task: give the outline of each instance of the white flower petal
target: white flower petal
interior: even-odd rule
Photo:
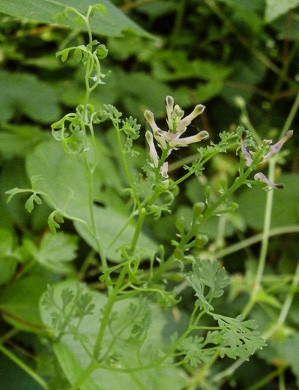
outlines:
[[[168,178],[168,162],[165,162],[162,166],[160,172],[162,177],[164,178]]]
[[[186,128],[192,121],[194,119],[204,111],[205,107],[204,105],[198,104],[191,113],[180,121],[177,127],[177,132],[181,134],[185,132]]]
[[[241,137],[241,149],[243,154],[246,161],[246,165],[249,167],[252,164],[253,160],[249,152],[246,148],[245,143],[246,132],[244,130]]]
[[[207,131],[203,130],[197,134],[196,135],[180,139],[174,139],[169,142],[169,145],[172,147],[182,147],[187,146],[192,143],[198,142],[208,138],[209,137],[209,133]]]
[[[153,140],[153,136],[151,132],[149,131],[147,131],[146,134],[146,139],[149,145],[150,150],[149,154],[153,161],[155,167],[158,167],[158,155],[156,150],[155,147]]]

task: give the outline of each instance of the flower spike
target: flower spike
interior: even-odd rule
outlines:
[[[191,113],[184,118],[184,112],[178,105],[174,105],[174,98],[168,95],[165,100],[167,117],[166,121],[168,125],[168,131],[161,130],[157,125],[154,118],[154,114],[147,109],[144,114],[145,119],[151,127],[152,132],[146,132],[146,139],[149,145],[150,153],[149,153],[155,167],[158,168],[160,165],[160,173],[162,177],[167,178],[168,176],[168,163],[164,161],[171,153],[174,150],[180,147],[184,147],[196,142],[197,142],[207,139],[209,136],[208,132],[204,130],[199,132],[196,135],[183,138],[180,138],[192,121],[195,118],[203,112],[205,108],[202,104],[198,104]],[[159,158],[154,143],[154,139],[156,140],[158,145],[163,151],[163,161],[159,162]]]

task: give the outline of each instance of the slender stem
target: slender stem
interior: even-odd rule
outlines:
[[[83,374],[84,375],[79,376],[79,377],[75,383],[71,386],[69,390],[75,390],[79,389],[83,382],[84,383],[86,381],[91,374],[96,368],[96,363],[95,361],[91,361],[91,363],[84,369]]]
[[[299,284],[299,263],[298,261],[294,277],[292,283],[291,287],[286,298],[280,313],[277,323],[272,327],[264,334],[263,333],[263,338],[266,340],[270,338],[284,323],[286,319],[293,301],[295,293]]]
[[[139,236],[141,232],[142,225],[146,215],[145,209],[141,209],[138,220],[137,225],[135,229],[134,235],[131,244],[130,251],[132,254],[135,250]]]
[[[135,188],[135,186],[129,169],[125,152],[124,152],[121,140],[120,132],[119,128],[115,125],[114,125],[116,130],[117,138],[119,149],[121,153],[122,158],[126,174],[135,199],[135,201],[138,207],[138,210],[140,210],[141,206],[141,204]]]
[[[42,388],[47,390],[48,386],[44,380],[30,367],[20,359],[16,356],[8,349],[4,347],[2,343],[0,343],[0,351],[5,355],[11,360],[24,371],[38,383]]]
[[[264,224],[262,244],[260,253],[259,262],[257,273],[253,290],[249,301],[243,311],[243,315],[247,315],[255,303],[258,292],[260,288],[262,277],[264,270],[265,265],[269,239],[270,233],[271,217],[273,201],[274,192],[270,190],[267,194]],[[298,93],[287,119],[282,130],[281,135],[284,135],[291,125],[299,106],[299,93]],[[270,160],[269,165],[269,180],[274,182],[275,170],[276,159],[275,157]]]
[[[214,253],[211,253],[210,256],[212,255],[215,258],[221,258],[236,252],[240,250],[244,249],[261,241],[263,237],[263,233],[259,233],[249,238],[237,243],[220,250]],[[280,227],[271,229],[269,232],[269,237],[273,237],[273,236],[292,233],[298,233],[299,231],[299,226],[297,225],[289,225],[291,226]]]
[[[257,390],[263,388],[264,388],[264,386],[270,383],[273,379],[281,374],[285,369],[285,368],[281,366],[279,368],[265,376],[263,378],[253,385],[252,385],[245,390]]]
[[[172,35],[170,41],[172,49],[178,41],[178,35],[179,35],[182,28],[184,17],[184,13],[186,6],[186,1],[188,0],[180,0],[178,6],[177,4],[177,9],[175,21],[173,30]]]
[[[107,262],[104,254],[101,248],[101,245],[99,241],[97,231],[95,219],[93,202],[94,196],[93,197],[94,192],[93,183],[93,175],[91,171],[87,160],[87,155],[85,151],[84,153],[84,160],[85,164],[88,174],[88,196],[89,210],[91,223],[92,231],[95,241],[97,249],[98,252],[101,260],[102,266],[104,270],[107,269]]]
[[[250,299],[243,311],[243,315],[247,315],[255,303],[257,295],[260,289],[262,277],[263,275],[266,259],[268,248],[271,220],[273,202],[274,190],[267,191],[267,193],[265,213],[262,243],[259,259],[257,274],[255,278],[254,286],[251,295]],[[275,157],[269,161],[269,174],[268,176],[270,181],[274,181],[275,169]]]
[[[248,177],[251,173],[255,166],[255,163],[253,163],[246,171],[237,178],[232,186],[213,204],[205,211],[204,217],[201,223],[202,224],[204,223],[212,217],[219,206],[225,202],[225,200],[241,186],[243,185]],[[153,282],[159,280],[167,269],[173,264],[176,259],[173,252],[171,256],[162,264],[159,267],[155,273],[152,279]],[[182,249],[190,240],[194,236],[194,232],[191,231],[183,238],[178,247]],[[258,152],[255,157],[255,162],[258,161],[261,155]]]
[[[286,131],[290,128],[294,118],[298,110],[299,106],[299,91],[298,93],[292,107],[290,112],[285,123],[281,132],[280,138],[281,137],[286,133]]]

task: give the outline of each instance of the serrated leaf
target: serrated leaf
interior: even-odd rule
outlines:
[[[194,289],[202,305],[208,310],[212,309],[210,303],[213,298],[217,298],[223,295],[223,288],[229,285],[230,279],[225,276],[225,272],[224,268],[219,269],[217,260],[202,260],[197,263],[193,265],[193,271],[187,275],[187,278],[191,287]],[[208,292],[206,288],[206,287],[208,287]]]
[[[243,321],[243,316],[239,316],[236,318],[232,318],[213,314],[214,319],[217,320],[219,325],[222,330],[222,335],[223,339],[219,349],[221,357],[227,356],[234,359],[238,357],[242,358],[244,360],[248,360],[251,355],[258,349],[262,348],[267,345],[264,340],[255,329],[257,328],[256,323],[252,320]]]

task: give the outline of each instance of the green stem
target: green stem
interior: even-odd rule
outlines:
[[[257,390],[263,388],[264,388],[264,386],[270,383],[273,379],[281,374],[285,369],[285,368],[281,366],[281,367],[270,373],[253,385],[247,388],[246,390]]]
[[[98,238],[96,225],[95,220],[93,201],[94,198],[93,193],[94,195],[93,180],[93,174],[90,169],[87,159],[87,155],[85,151],[84,153],[84,160],[85,164],[88,174],[88,198],[90,219],[91,221],[92,232],[95,240],[97,251],[99,254],[101,261],[103,269],[106,270],[107,268],[107,262],[104,254],[101,248],[101,245]]]
[[[11,352],[11,351],[4,347],[2,343],[0,343],[0,351],[5,355],[11,360],[24,371],[39,384],[42,388],[47,390],[48,386],[44,380],[33,370],[25,363]]]
[[[257,295],[259,291],[264,270],[268,247],[270,233],[271,217],[273,201],[274,191],[268,191],[266,201],[266,206],[264,222],[263,237],[262,242],[257,273],[253,290],[250,297],[249,301],[243,311],[243,314],[246,316],[254,305],[255,304]],[[299,93],[298,93],[287,119],[281,132],[281,135],[284,135],[291,125],[299,106]],[[269,165],[269,180],[274,182],[275,170],[276,159],[275,157],[270,160]]]
[[[274,190],[267,191],[267,193],[265,213],[262,243],[259,259],[257,274],[255,280],[253,290],[249,301],[243,310],[243,314],[246,316],[249,312],[255,303],[257,295],[260,289],[262,277],[263,275],[266,259],[268,249],[271,219],[273,202]],[[274,181],[275,171],[275,157],[269,161],[269,174],[268,176],[270,181]]]
[[[118,127],[114,124],[115,129],[116,129],[118,145],[120,150],[127,178],[128,178],[129,184],[132,190],[139,212],[140,212],[141,208],[141,204],[134,185],[133,180],[131,176],[127,161],[126,155],[123,149],[122,143],[121,140],[120,131]]]
[[[296,292],[299,284],[299,263],[298,261],[294,277],[292,283],[291,287],[285,300],[278,319],[277,323],[272,327],[265,333],[264,332],[263,337],[266,341],[267,340],[272,337],[273,334],[284,324],[288,314]]]
[[[210,256],[212,256],[215,258],[221,258],[246,248],[259,242],[263,239],[263,233],[260,233],[253,236],[238,243],[232,245],[220,250],[215,253],[211,253]],[[269,232],[269,237],[273,237],[273,236],[292,233],[298,233],[299,231],[299,226],[297,225],[289,225],[291,226],[280,227],[271,229]]]
[[[91,362],[84,370],[83,375],[80,376],[75,383],[71,386],[69,390],[75,390],[79,389],[81,385],[85,382],[96,368],[96,363],[95,361],[91,361]]]
[[[145,209],[141,209],[139,215],[137,225],[135,229],[134,235],[131,243],[130,252],[133,253],[134,253],[141,230],[146,214]]]
[[[127,271],[127,267],[125,265],[122,269],[115,286],[113,292],[108,298],[107,304],[106,304],[100,328],[97,337],[94,348],[93,355],[96,360],[97,358],[98,352],[99,352],[104,335],[105,329],[108,323],[110,314],[113,306],[116,300],[116,297],[125,277]]]
[[[299,106],[299,91],[298,93],[292,107],[290,112],[285,123],[283,128],[281,132],[280,138],[290,129],[291,125],[296,114],[298,110]]]

